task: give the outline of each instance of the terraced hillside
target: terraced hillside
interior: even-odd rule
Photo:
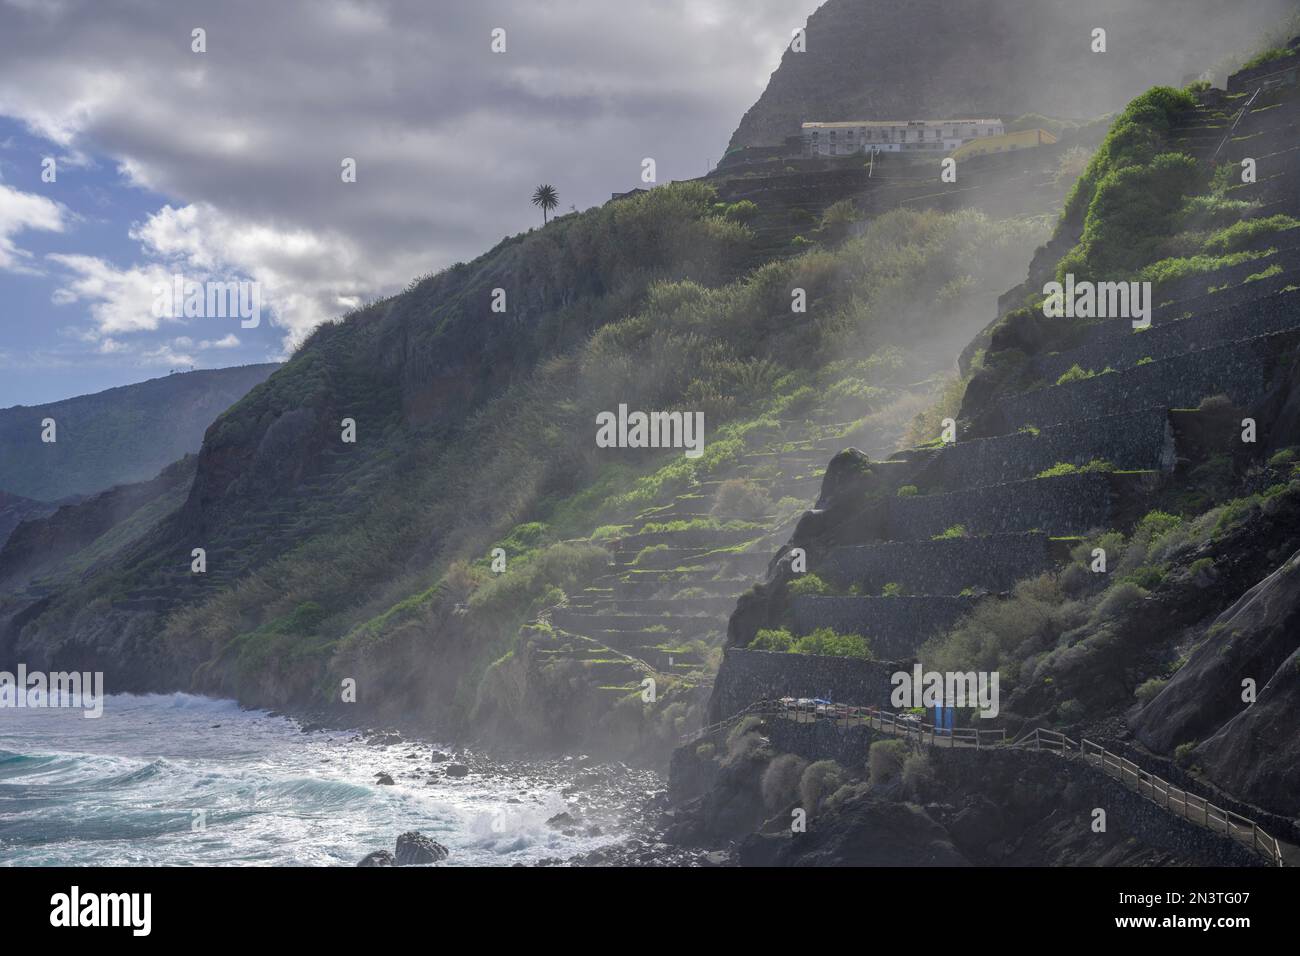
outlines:
[[[744,220],[764,221],[767,200],[728,203],[711,184],[684,182],[566,217],[318,330],[290,362],[216,421],[186,479],[83,504],[29,531],[1,561],[0,656],[103,670],[107,684],[123,690],[188,689],[236,697],[246,704],[357,716],[338,699],[341,681],[355,680],[366,719],[515,742],[536,738],[560,747],[581,739],[603,719],[630,718],[632,741],[676,729],[716,655],[726,603],[765,566],[770,536],[812,491],[835,423],[835,440],[891,447],[939,386],[938,376],[1043,235],[1044,221],[997,221],[978,213],[904,207],[867,221],[850,204],[834,227],[794,244],[802,225],[788,219],[762,236]],[[709,437],[701,459],[657,449],[593,447],[595,415],[620,405],[652,409],[699,409]],[[771,504],[742,518],[718,510],[713,489],[734,479]],[[642,666],[659,675],[661,695],[645,705],[627,689]],[[622,601],[698,599],[666,618]],[[799,253],[757,264],[765,243]],[[35,561],[41,542],[59,545],[58,560]],[[495,288],[507,290],[508,313],[490,311]],[[805,289],[809,311],[792,307],[791,287]],[[705,528],[726,539],[700,549]],[[610,539],[620,583],[609,579]]]
[[[1070,733],[1085,731],[1258,813],[1269,814],[1294,843],[1300,768],[1279,720],[1296,711],[1295,640],[1279,637],[1295,597],[1248,625],[1232,626],[1231,606],[1300,550],[1296,459],[1300,436],[1300,90],[1294,53],[1230,79],[1227,90],[1151,91],[1120,117],[1068,203],[1056,236],[1036,255],[1027,283],[1002,299],[1007,310],[962,357],[970,382],[955,418],[956,434],[879,460],[849,449],[831,460],[819,499],[780,551],[768,581],[743,597],[729,624],[729,649],[716,683],[708,719],[721,720],[742,709],[756,663],[750,644],[763,629],[784,629],[797,637],[819,627],[868,636],[878,660],[921,660],[927,668],[1002,671],[1004,727],[1046,721]],[[1044,285],[1068,272],[1084,279],[1151,281],[1156,299],[1149,328],[1135,329],[1128,318],[1067,319],[1044,316]],[[814,680],[809,667],[762,667],[770,695],[821,696],[837,667],[829,658]],[[1215,688],[1177,679],[1184,663],[1226,658]],[[792,548],[802,548],[822,593],[811,593],[792,569]],[[1145,708],[1182,713],[1181,730],[1157,735]],[[1264,772],[1248,771],[1228,753],[1248,748]],[[1246,676],[1261,688],[1258,703],[1238,699]],[[1255,182],[1242,182],[1247,159],[1258,169]]]
[[[493,725],[493,736],[555,749],[577,749],[663,760],[679,733],[697,716],[710,686],[725,636],[727,618],[740,594],[765,574],[773,548],[789,534],[801,505],[819,484],[827,451],[841,444],[843,433],[861,429],[859,422],[828,423],[804,418],[774,422],[770,437],[758,439],[727,468],[636,514],[629,523],[601,530],[609,554],[607,571],[572,592],[523,631],[523,646],[492,672],[478,702],[476,719]],[[654,681],[655,700],[648,726],[640,703],[647,679]]]

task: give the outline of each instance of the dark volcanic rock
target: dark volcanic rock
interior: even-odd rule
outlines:
[[[446,859],[449,852],[447,848],[416,831],[408,831],[397,837],[395,861],[398,866],[431,864]]]
[[[395,863],[393,854],[386,850],[378,850],[369,854],[356,864],[359,867],[384,867],[393,866]]]
[[[1256,32],[1283,16],[1286,0],[1260,0],[1245,17],[1238,6],[1206,0],[969,0],[958,4],[947,0],[828,0],[807,19],[805,52],[787,49],[760,99],[747,111],[727,148],[780,144],[806,121],[887,120],[1038,113],[1054,116],[1093,116],[1119,109],[1145,89],[1201,71],[1222,57],[1252,46]],[[1101,55],[1091,52],[1089,40],[1093,27],[1110,24],[1109,51]]]
[[[955,846],[946,831],[919,807],[909,804],[883,802],[866,796],[848,802],[840,811],[810,820],[807,832],[774,839],[760,854],[752,842],[741,853],[742,863],[750,864],[769,854],[772,865],[796,866],[967,866],[968,862]]]
[[[444,771],[446,776],[456,778],[461,778],[469,775],[469,766],[459,763],[450,763]]]
[[[1248,800],[1276,812],[1293,815],[1300,804],[1300,750],[1294,728],[1300,715],[1300,682],[1296,678],[1300,649],[1300,555],[1299,551],[1217,618],[1204,640],[1162,691],[1129,722],[1138,738],[1152,748],[1166,753],[1181,743],[1203,741],[1192,757],[1215,781]],[[1242,701],[1242,682],[1248,678],[1254,680],[1258,698],[1252,705]]]
[[[380,772],[382,773],[376,774],[376,785],[394,785],[394,780],[389,774]]]

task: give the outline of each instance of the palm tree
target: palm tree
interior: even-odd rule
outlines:
[[[532,204],[541,208],[544,215],[544,226],[547,221],[547,214],[558,205],[558,192],[552,185],[544,184],[538,186],[531,199]]]

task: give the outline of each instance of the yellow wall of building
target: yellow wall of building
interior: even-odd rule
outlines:
[[[1030,129],[1002,135],[973,140],[962,145],[951,153],[951,158],[961,160],[975,156],[1021,149],[1042,145],[1049,145],[1057,142],[1057,137],[1044,129]]]

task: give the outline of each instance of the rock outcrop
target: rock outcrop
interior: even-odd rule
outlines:
[[[1291,8],[1282,0],[1252,3],[1249,11],[1208,0],[977,0],[955,4],[946,0],[828,0],[808,18],[806,52],[787,50],[759,100],[746,112],[728,147],[779,146],[787,137],[799,134],[800,122],[1035,114],[1087,118],[1118,110],[1140,91],[1157,84],[1177,85],[1222,58],[1245,48]],[[1092,52],[1092,30],[1107,29],[1107,52]]]

